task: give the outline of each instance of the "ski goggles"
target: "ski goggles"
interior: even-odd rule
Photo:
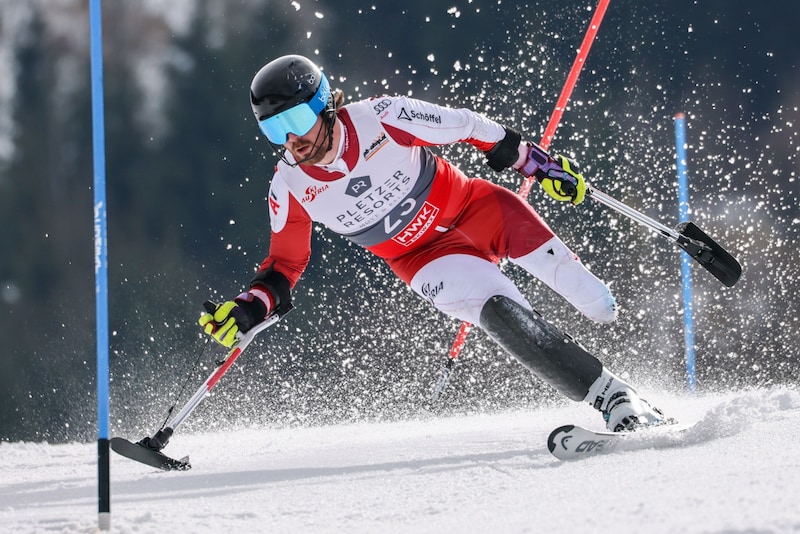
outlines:
[[[326,108],[330,97],[330,86],[328,80],[323,74],[317,91],[310,101],[301,103],[278,114],[258,122],[262,132],[270,142],[276,145],[282,145],[286,143],[290,133],[300,136],[304,135],[312,129],[321,111]]]

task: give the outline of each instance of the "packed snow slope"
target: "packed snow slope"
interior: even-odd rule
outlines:
[[[560,462],[548,453],[545,439],[554,427],[570,422],[600,428],[600,417],[587,406],[575,404],[538,411],[424,419],[401,422],[290,429],[238,428],[211,434],[175,435],[164,452],[176,458],[190,453],[193,468],[186,472],[161,472],[112,454],[112,532],[176,532],[199,533],[244,532],[360,532],[405,533],[409,532],[682,533],[765,533],[800,532],[800,444],[800,393],[794,389],[772,389],[691,397],[657,396],[662,408],[686,422],[697,422],[678,446],[611,453],[578,461]],[[97,530],[96,444],[0,444],[0,530],[7,532],[92,532]]]

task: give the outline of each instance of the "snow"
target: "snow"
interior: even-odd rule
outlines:
[[[586,405],[573,404],[540,410],[439,418],[431,415],[416,420],[308,428],[233,428],[222,433],[176,434],[163,452],[177,458],[191,452],[192,470],[185,472],[161,472],[111,453],[111,531],[124,533],[153,532],[217,533],[222,532],[461,532],[620,532],[625,533],[800,532],[800,507],[796,506],[800,479],[800,449],[797,438],[800,421],[800,393],[794,389],[777,388],[690,397],[658,394],[661,407],[686,423],[697,422],[678,446],[613,453],[564,463],[549,455],[545,443],[551,429],[569,422],[599,428],[600,417]],[[96,444],[3,443],[0,447],[0,523],[6,532],[96,532],[98,526]]]

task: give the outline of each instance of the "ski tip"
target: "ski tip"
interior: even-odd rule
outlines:
[[[564,433],[568,433],[572,431],[575,427],[574,425],[564,425],[553,430],[550,434],[548,438],[548,448],[551,453],[553,453],[557,446],[556,442],[556,438],[559,434]]]

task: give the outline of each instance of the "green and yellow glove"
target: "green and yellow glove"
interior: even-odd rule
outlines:
[[[580,172],[576,163],[572,160],[562,155],[557,155],[553,158],[557,166],[552,166],[546,171],[540,168],[536,171],[535,175],[544,190],[552,197],[559,201],[570,201],[574,205],[578,205],[584,200],[586,192],[586,184],[583,176]]]
[[[219,304],[208,301],[203,305],[206,311],[200,318],[198,322],[205,332],[226,348],[231,348],[237,341],[241,333],[245,333],[266,318],[270,305],[266,303],[258,296],[251,292],[244,292],[233,300]],[[265,295],[266,299],[270,300],[269,296]]]

